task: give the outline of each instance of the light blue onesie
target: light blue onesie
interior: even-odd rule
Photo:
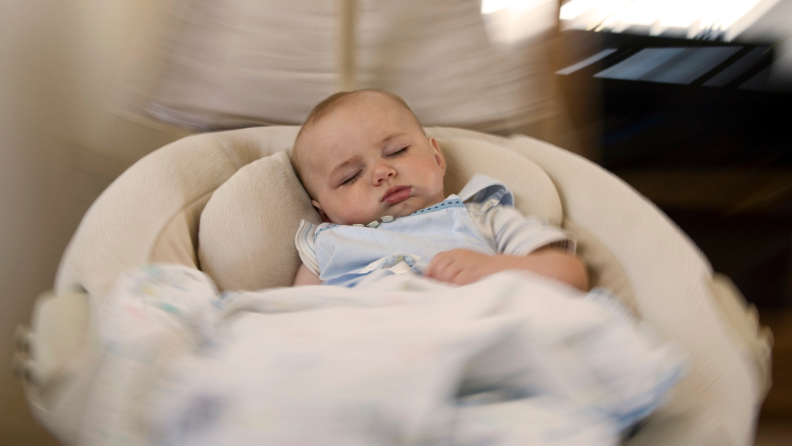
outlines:
[[[491,255],[498,254],[523,255],[550,244],[557,244],[574,253],[574,241],[568,233],[558,228],[548,225],[538,218],[526,218],[513,207],[513,194],[501,183],[483,175],[475,175],[458,195],[451,195],[442,202],[389,222],[383,222],[376,227],[339,225],[327,223],[316,225],[303,220],[295,237],[295,243],[303,263],[323,280],[324,284],[350,287],[388,275],[408,272],[420,275],[435,255],[441,252],[462,248]]]

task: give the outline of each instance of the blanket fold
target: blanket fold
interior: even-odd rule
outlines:
[[[341,445],[419,445],[618,444],[621,433],[659,406],[684,369],[684,355],[674,346],[656,338],[648,327],[634,320],[602,289],[586,294],[539,276],[514,272],[499,273],[469,286],[454,287],[409,275],[394,276],[359,289],[317,286],[219,294],[209,278],[198,271],[177,265],[152,265],[125,273],[103,303],[99,335],[105,352],[82,431],[85,444],[214,445],[218,444]]]

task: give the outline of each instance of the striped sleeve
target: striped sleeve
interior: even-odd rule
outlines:
[[[295,245],[301,260],[303,264],[317,276],[320,274],[316,257],[316,253],[314,247],[315,233],[317,227],[312,223],[302,220],[295,236]]]
[[[492,205],[488,206],[473,208],[468,211],[481,232],[486,236],[497,253],[511,255],[527,255],[540,248],[552,247],[574,255],[576,249],[576,242],[573,234],[560,228],[548,224],[539,218],[535,217],[525,217],[521,213],[511,206],[501,205]]]

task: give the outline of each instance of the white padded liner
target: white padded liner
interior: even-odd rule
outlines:
[[[447,138],[439,140],[447,162],[447,172],[444,181],[446,195],[459,192],[475,174],[484,174],[503,182],[515,195],[515,207],[525,215],[534,215],[542,218],[553,225],[560,226],[563,219],[563,212],[558,192],[548,175],[537,165],[528,159],[498,145],[482,141],[474,141],[464,138]]]
[[[220,290],[254,290],[292,285],[300,262],[293,240],[300,220],[307,220],[318,224],[322,221],[310,203],[310,199],[294,173],[290,160],[285,152],[279,152],[271,156],[257,160],[243,167],[225,183],[217,189],[203,211],[200,222],[198,257],[202,270],[211,276]]]
[[[64,294],[84,288],[94,299],[101,299],[109,289],[116,277],[127,269],[149,262],[162,232],[172,220],[195,203],[213,192],[239,169],[253,161],[289,147],[300,127],[289,126],[285,127],[263,127],[190,136],[170,144],[144,157],[115,180],[97,199],[83,218],[61,261],[55,281],[55,292]],[[193,218],[199,218],[202,208],[195,208]]]

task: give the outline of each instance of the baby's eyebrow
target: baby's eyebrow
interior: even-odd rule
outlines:
[[[387,135],[383,139],[382,137],[381,144],[382,144],[386,143],[395,138],[400,136],[404,135],[404,132],[398,132]]]
[[[353,157],[345,161],[334,168],[330,173],[330,177],[332,177],[340,170],[342,170],[348,166],[357,162],[357,157]]]

